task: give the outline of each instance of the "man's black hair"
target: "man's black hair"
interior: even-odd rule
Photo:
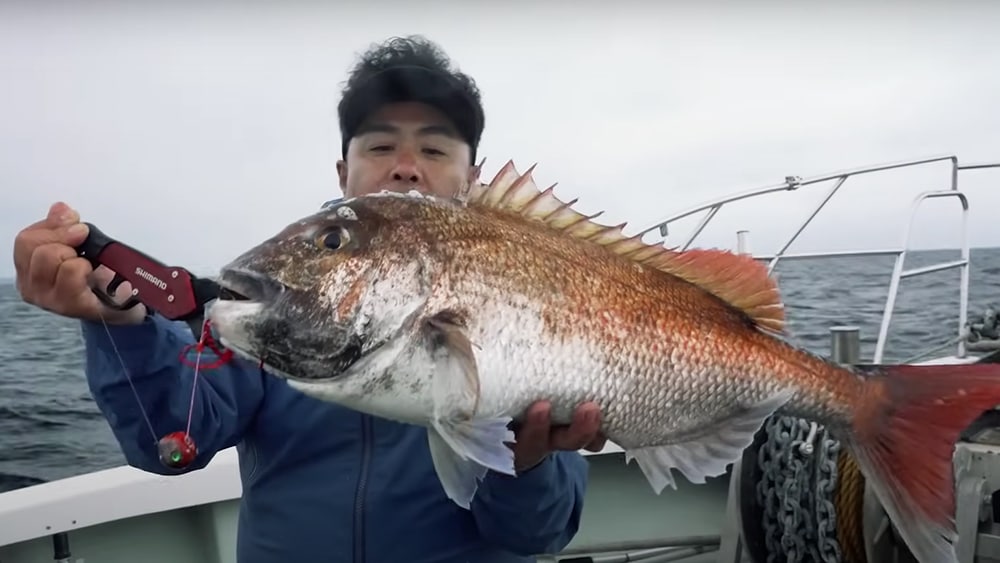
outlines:
[[[471,162],[474,163],[485,120],[480,93],[473,79],[453,67],[447,55],[434,43],[420,36],[392,37],[384,43],[374,45],[362,55],[350,74],[338,106],[342,143],[342,155],[346,158],[348,144],[363,121],[383,104],[408,101],[421,102],[435,107],[451,120],[462,137],[469,144]]]

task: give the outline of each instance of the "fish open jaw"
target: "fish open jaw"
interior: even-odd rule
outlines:
[[[218,299],[222,300],[237,301],[250,301],[250,298],[235,291],[230,288],[224,286],[220,288],[220,293]]]
[[[239,269],[225,269],[217,282],[221,288],[219,300],[227,300],[265,302],[271,301],[287,289],[283,284],[267,276],[255,272]]]

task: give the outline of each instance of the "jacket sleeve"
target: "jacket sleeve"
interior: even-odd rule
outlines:
[[[263,397],[263,376],[257,367],[235,358],[220,366],[200,370],[192,403],[193,368],[181,361],[181,356],[187,346],[195,343],[194,337],[183,323],[175,323],[157,315],[150,315],[139,325],[113,325],[84,321],[82,327],[86,351],[85,371],[89,387],[98,407],[107,419],[129,465],[154,473],[170,474],[204,468],[216,453],[239,442],[254,416]],[[198,449],[195,461],[182,471],[172,469],[159,462],[157,441],[168,433],[187,430],[189,410],[192,414],[189,433]],[[214,362],[215,356],[206,347],[201,363]],[[148,417],[148,423],[140,408],[140,402]],[[193,361],[196,353],[192,350],[188,354]]]
[[[505,549],[523,555],[551,554],[560,551],[568,545],[579,529],[587,482],[589,465],[583,456],[577,452],[560,451],[555,452],[529,471],[513,477],[489,471],[481,484],[470,506],[479,529],[484,538]]]

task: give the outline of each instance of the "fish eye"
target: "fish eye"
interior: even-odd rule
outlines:
[[[342,248],[349,242],[350,238],[348,231],[342,227],[337,227],[320,232],[315,239],[315,244],[320,248],[326,250],[338,250]]]

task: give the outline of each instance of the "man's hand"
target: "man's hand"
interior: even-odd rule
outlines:
[[[146,312],[141,306],[122,312],[112,310],[104,306],[90,290],[91,277],[107,285],[114,273],[104,267],[94,270],[88,260],[78,256],[74,246],[83,243],[89,232],[87,225],[80,223],[79,213],[63,203],[56,203],[50,209],[46,218],[26,227],[16,235],[13,255],[16,272],[16,286],[24,301],[56,314],[72,318],[96,320],[103,318],[110,323],[139,323]],[[119,291],[127,296],[130,288],[126,282]]]
[[[600,432],[601,415],[599,407],[594,403],[584,403],[576,409],[572,423],[568,426],[551,427],[550,416],[550,404],[546,401],[540,401],[533,404],[526,412],[522,424],[515,432],[516,443],[512,446],[515,456],[515,469],[519,472],[532,468],[554,451],[561,450],[575,451],[581,449],[597,452],[605,446],[606,438]]]

